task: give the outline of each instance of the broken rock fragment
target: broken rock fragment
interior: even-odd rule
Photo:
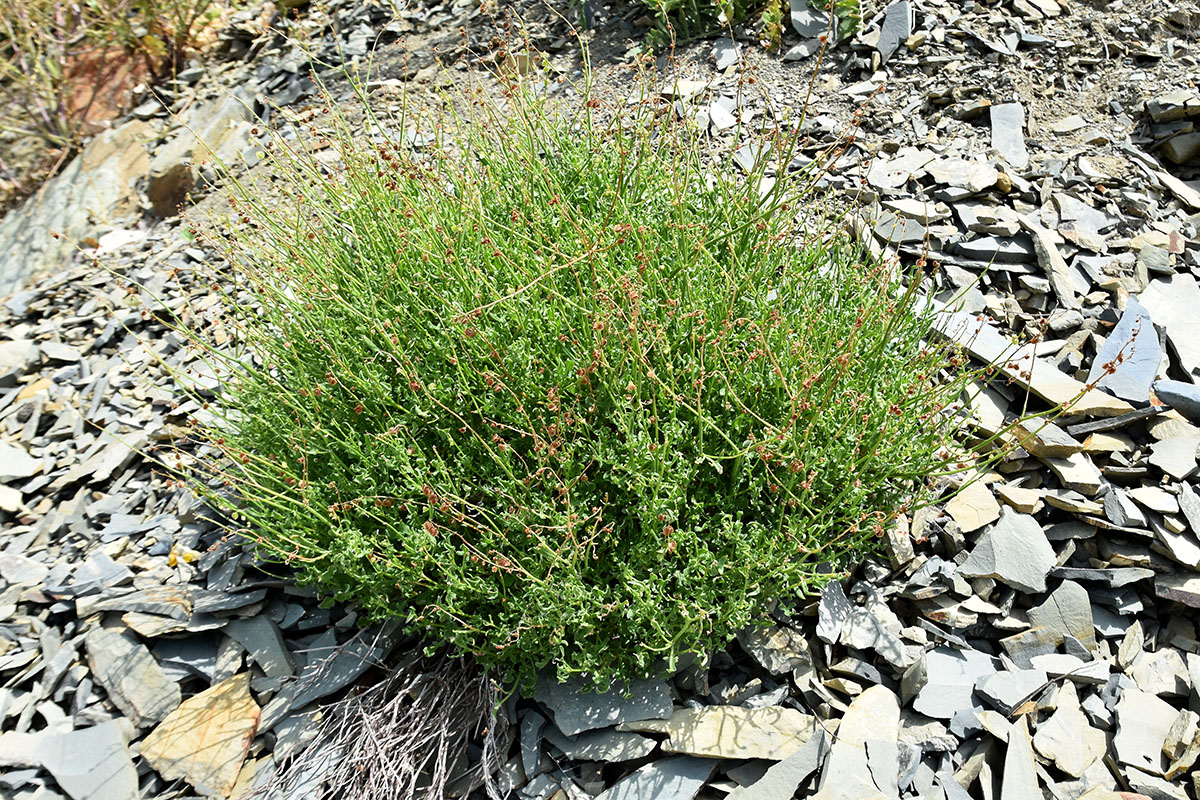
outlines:
[[[234,676],[186,700],[143,740],[141,746],[142,756],[167,780],[183,779],[199,791],[225,797],[230,795],[257,728],[260,716],[259,707],[249,693],[251,673],[245,672]]]
[[[1046,576],[1056,564],[1056,557],[1041,527],[1033,517],[1004,508],[997,523],[984,534],[959,571],[964,577],[985,577],[994,578],[1023,591],[1042,592],[1046,587]]]

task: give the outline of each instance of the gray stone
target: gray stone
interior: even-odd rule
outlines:
[[[1200,436],[1176,436],[1156,443],[1151,446],[1151,454],[1148,459],[1151,464],[1177,480],[1182,480],[1193,474],[1197,467],[1197,452],[1200,448]]]
[[[1130,785],[1136,792],[1153,800],[1190,800],[1186,791],[1178,782],[1167,781],[1155,775],[1150,775],[1135,769],[1129,769],[1127,775]]]
[[[555,724],[564,735],[571,736],[586,731],[634,721],[671,718],[673,705],[669,689],[665,681],[654,679],[645,679],[633,682],[629,687],[617,687],[603,693],[585,691],[583,681],[576,680],[561,684],[548,675],[538,681],[534,698],[552,712]]]
[[[1123,490],[1113,487],[1103,498],[1105,516],[1115,525],[1128,528],[1146,528],[1150,522],[1142,511]]]
[[[1026,235],[1021,234],[1014,236],[980,236],[957,243],[954,247],[954,252],[964,258],[990,264],[1017,264],[1033,262],[1037,257],[1032,239]]]
[[[1070,269],[1059,250],[1051,232],[1042,226],[1034,224],[1025,224],[1032,237],[1038,263],[1049,281],[1060,303],[1065,307],[1078,308],[1080,304],[1075,292],[1074,283]]]
[[[1099,233],[1114,227],[1121,221],[1121,217],[1116,216],[1096,208],[1069,194],[1057,192],[1052,196],[1059,212],[1059,220],[1079,223]]]
[[[1172,575],[1158,575],[1155,579],[1155,592],[1157,596],[1167,599],[1195,608],[1200,608],[1200,577],[1193,574],[1176,574]]]
[[[789,627],[773,625],[766,627],[751,627],[738,633],[738,641],[741,647],[772,675],[780,675],[799,670],[811,669],[812,663],[808,642],[803,634]]]
[[[1193,92],[1186,89],[1180,89],[1156,97],[1146,101],[1146,109],[1154,122],[1159,123],[1175,121],[1195,116],[1200,116],[1200,97]]]
[[[881,190],[890,190],[904,186],[909,180],[923,175],[927,166],[938,157],[934,152],[909,147],[900,149],[891,159],[881,157],[874,160],[867,174],[868,185]]]
[[[96,135],[60,173],[48,181],[19,207],[0,219],[0,296],[6,295],[29,278],[69,262],[83,240],[100,236],[133,220],[137,215],[139,204],[135,184],[147,171],[150,161],[146,143],[154,138],[154,130],[144,121],[131,121]]]
[[[529,710],[522,716],[519,732],[521,762],[527,776],[532,777],[539,774],[539,766],[541,762],[541,733],[546,724],[546,718],[535,711]]]
[[[1153,382],[1153,390],[1159,401],[1170,406],[1190,421],[1196,424],[1200,424],[1200,386],[1173,380],[1164,379]]]
[[[839,581],[830,581],[823,590],[818,607],[818,620],[816,628],[816,633],[819,638],[829,644],[837,643],[844,625],[852,610],[852,606],[845,594]]]
[[[1086,716],[1079,703],[1077,692],[1073,683],[1065,682],[1055,697],[1056,709],[1051,717],[1039,725],[1033,740],[1033,746],[1044,757],[1054,762],[1059,769],[1075,778],[1082,777],[1086,769],[1104,755],[1107,743],[1104,733],[1091,727]]]
[[[1023,448],[1036,457],[1049,457],[1068,458],[1084,451],[1084,446],[1056,424],[1043,418],[1031,418],[1013,423],[1012,430]]]
[[[742,47],[726,36],[715,41],[712,48],[712,55],[717,70],[722,71],[738,63]]]
[[[26,339],[0,341],[0,389],[15,386],[17,377],[24,375],[31,365],[37,361],[40,352],[35,342]],[[0,283],[0,296],[5,292],[4,285]],[[2,271],[0,273],[0,282],[4,280]]]
[[[1122,317],[1097,354],[1087,380],[1117,396],[1135,403],[1146,403],[1164,354],[1149,313],[1135,297],[1130,297]]]
[[[1200,133],[1188,133],[1174,136],[1162,144],[1159,150],[1167,159],[1173,163],[1183,165],[1200,157]]]
[[[927,234],[926,228],[918,221],[889,213],[884,213],[879,216],[874,225],[874,233],[883,241],[894,244],[900,244],[918,242],[924,240]]]
[[[26,449],[18,445],[0,442],[0,481],[9,481],[29,478],[42,469],[42,461],[30,455]]]
[[[596,797],[595,800],[645,800],[650,797],[659,800],[691,800],[698,794],[713,772],[718,762],[713,759],[705,759],[688,756],[676,756],[653,761],[618,781],[611,787]]]
[[[322,649],[312,653],[295,681],[285,685],[262,711],[259,732],[266,732],[285,717],[290,710],[302,708],[316,700],[329,696],[350,684],[370,668],[381,664],[401,638],[397,628],[393,623],[363,629],[342,645]],[[336,642],[330,629],[331,644]]]
[[[1180,366],[1195,380],[1200,379],[1200,337],[1195,335],[1196,311],[1200,306],[1200,285],[1194,277],[1185,273],[1153,279],[1138,298],[1158,325],[1165,328],[1167,340],[1179,358]]]
[[[1056,557],[1041,527],[1033,517],[1017,513],[1005,507],[998,522],[985,533],[960,569],[960,574],[966,577],[985,577],[994,578],[1023,591],[1042,592],[1046,587],[1046,576],[1056,564]]]
[[[1155,695],[1136,689],[1127,688],[1122,693],[1116,707],[1117,730],[1113,740],[1113,747],[1118,761],[1123,764],[1160,774],[1169,766],[1161,749],[1177,716],[1177,710]]]
[[[50,773],[61,788],[74,800],[127,800],[138,796],[138,774],[127,748],[132,732],[127,721],[111,720],[92,727],[57,733],[44,738],[40,755],[42,766]]]
[[[990,110],[992,147],[997,150],[1011,168],[1021,170],[1029,165],[1029,157],[1025,142],[1025,109],[1019,101],[990,106]]]
[[[559,732],[555,726],[548,726],[544,733],[546,740],[564,752],[568,758],[578,761],[619,762],[634,760],[648,755],[657,747],[654,740],[634,732],[627,732],[605,729],[584,732],[574,737],[568,737]],[[530,766],[526,763],[526,773],[531,774]]]
[[[958,158],[946,158],[927,164],[926,169],[938,183],[961,188],[973,193],[982,191],[994,185],[1000,175],[996,168],[980,161],[969,161]]]
[[[1141,652],[1134,657],[1127,671],[1141,691],[1160,696],[1186,696],[1191,688],[1185,662],[1179,651],[1168,647],[1152,652]]]
[[[819,52],[822,48],[823,44],[819,38],[812,38],[803,41],[793,46],[786,51],[781,60],[786,63],[806,59]]]
[[[86,641],[89,665],[98,683],[105,688],[111,701],[140,729],[159,722],[179,706],[182,698],[179,685],[167,678],[147,648],[114,631],[97,627],[87,634]]]
[[[260,615],[250,618],[233,620],[224,627],[224,633],[242,645],[268,677],[288,677],[294,674],[294,665],[280,632],[274,621],[265,615]]]
[[[801,38],[814,39],[822,34],[830,32],[830,15],[814,7],[806,0],[789,0],[790,18],[792,27]]]
[[[1095,633],[1090,601],[1088,593],[1080,584],[1067,580],[1062,583],[1042,604],[1030,609],[1028,613],[1030,623],[1035,626],[1041,626],[1053,632],[1060,642],[1065,636],[1072,636],[1092,651],[1096,646]]]
[[[913,29],[913,13],[908,0],[896,0],[887,6],[876,48],[880,55],[881,62],[886,63],[900,45],[912,35]]]
[[[1191,485],[1186,483],[1180,485],[1178,500],[1179,506],[1194,534],[1200,537],[1200,496]]]
[[[1008,747],[1005,755],[1001,781],[1000,800],[1026,800],[1042,796],[1036,774],[1032,743],[1029,732],[1027,715],[1022,715],[1013,726],[1008,738]]]
[[[822,728],[818,728],[815,735],[800,749],[783,760],[773,765],[756,781],[750,785],[736,788],[727,795],[727,800],[776,800],[793,796],[796,790],[809,776],[815,772],[824,760],[829,750],[829,742]]]
[[[974,650],[961,651],[939,646],[926,653],[903,675],[902,690],[906,702],[911,698],[913,710],[936,719],[951,719],[958,710],[976,707],[972,697],[978,681],[997,672],[997,664],[992,657]]]
[[[50,568],[43,563],[15,553],[0,553],[0,578],[11,585],[25,585],[40,584],[50,572]]]
[[[868,798],[894,798],[898,796],[898,778],[899,768],[896,744],[899,730],[900,710],[897,696],[884,686],[873,686],[854,699],[839,725],[837,734],[822,772],[819,787],[813,800],[864,800]],[[882,752],[873,755],[873,748]]]
[[[1006,715],[1011,715],[1047,685],[1047,675],[1042,669],[1027,669],[1000,672],[981,678],[976,685],[975,691],[995,708]]]

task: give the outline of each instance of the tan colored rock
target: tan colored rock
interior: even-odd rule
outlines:
[[[246,672],[232,677],[185,701],[142,741],[140,754],[167,780],[183,779],[201,792],[228,798],[235,785],[259,723],[260,709],[249,693],[250,673]]]
[[[667,734],[670,738],[663,745],[664,751],[716,758],[781,760],[799,750],[815,733],[815,718],[790,708],[771,707],[749,708],[730,706],[711,706],[699,709],[678,708],[668,720],[652,720],[626,723],[617,729]]]
[[[992,493],[982,481],[977,480],[970,484],[946,503],[946,510],[965,533],[976,531],[997,520],[1000,514],[1000,507]]]
[[[1009,484],[996,485],[996,493],[1005,503],[1021,513],[1034,514],[1043,508],[1042,491]]]

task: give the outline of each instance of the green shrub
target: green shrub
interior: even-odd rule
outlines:
[[[682,43],[712,35],[748,19],[753,12],[762,10],[766,3],[761,0],[645,0],[655,19],[655,27],[651,34],[651,39],[657,46],[676,42]],[[769,0],[770,5],[777,0]]]
[[[744,22],[757,13],[760,25],[759,42],[769,51],[776,51],[780,46],[788,4],[783,0],[645,0],[654,17],[655,25],[650,37],[653,44],[660,46],[690,41],[712,35]],[[829,1],[833,6],[831,12],[837,19],[837,37],[839,41],[857,32],[862,19],[860,0],[810,0],[810,5],[820,10],[830,10]]]
[[[213,405],[223,418],[205,433],[227,458],[214,466],[246,535],[333,598],[355,600],[370,616],[399,618],[434,647],[447,644],[520,681],[545,664],[598,680],[646,674],[686,653],[709,651],[763,615],[771,600],[812,590],[873,548],[896,514],[917,501],[953,431],[944,410],[966,379],[938,380],[949,354],[921,341],[930,324],[894,270],[869,261],[809,192],[809,176],[786,172],[791,142],[782,133],[764,136],[748,176],[706,151],[693,133],[648,102],[610,107],[594,97],[571,114],[553,112],[523,84],[511,84],[497,105],[474,95],[468,118],[401,119],[398,124],[351,121],[332,111],[273,149],[276,177],[269,185],[236,184],[229,253],[237,286],[223,331],[236,331],[243,349],[222,358],[225,381]],[[415,149],[407,143],[426,134],[435,140]]]

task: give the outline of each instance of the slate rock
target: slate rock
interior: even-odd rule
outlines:
[[[1010,167],[1017,170],[1024,170],[1029,165],[1029,156],[1025,141],[1025,109],[1019,101],[990,106],[990,110],[992,147],[998,151]]]
[[[651,797],[657,800],[692,800],[700,791],[713,773],[718,762],[712,759],[705,759],[688,756],[675,756],[650,762],[619,781],[596,797],[595,800],[644,800]]]
[[[580,679],[561,684],[548,675],[538,681],[534,697],[552,713],[555,724],[564,735],[571,736],[589,730],[614,726],[621,723],[645,720],[663,720],[672,717],[673,705],[667,682],[657,679],[645,679],[636,681],[627,687],[618,687],[602,693],[586,691]]]
[[[887,6],[876,48],[879,53],[881,62],[886,63],[897,49],[903,43],[913,34],[913,11],[908,0],[896,0]]]
[[[946,510],[959,526],[963,533],[971,533],[996,521],[1000,515],[1000,506],[995,497],[982,480],[974,480],[952,497],[945,505]]]
[[[1046,587],[1046,576],[1056,564],[1056,557],[1041,527],[1033,517],[1003,508],[998,522],[984,534],[958,572],[965,577],[990,577],[1026,592],[1043,592]]]
[[[1052,715],[1039,725],[1033,740],[1033,746],[1042,756],[1054,762],[1058,769],[1075,778],[1081,778],[1087,768],[1104,756],[1108,742],[1103,731],[1092,728],[1080,704],[1074,684],[1068,681],[1061,686],[1055,698],[1056,709]]]
[[[1200,386],[1168,379],[1154,381],[1152,389],[1159,400],[1177,411],[1191,422],[1200,424]]]
[[[624,732],[611,729],[603,729],[584,732],[574,737],[567,737],[560,733],[555,726],[550,726],[545,729],[544,734],[546,740],[564,752],[568,758],[577,761],[607,762],[614,763],[639,759],[650,754],[656,748],[656,741],[633,732]],[[527,762],[525,771],[529,775],[532,770]]]
[[[791,708],[779,707],[750,708],[734,706],[710,706],[701,708],[678,708],[667,720],[650,720],[622,723],[617,730],[666,734],[669,738],[662,745],[664,751],[712,758],[781,760],[792,754],[811,738],[816,728],[816,719]]]
[[[842,632],[843,626],[853,610],[853,606],[848,599],[840,582],[836,581],[830,581],[823,590],[818,606],[818,620],[816,628],[816,635],[823,641],[830,644],[837,642]]]
[[[1155,695],[1133,688],[1127,688],[1122,693],[1116,706],[1117,730],[1113,740],[1113,747],[1117,760],[1123,764],[1161,774],[1168,767],[1162,748],[1178,714],[1177,710]]]
[[[282,635],[274,621],[265,615],[259,615],[254,617],[232,620],[223,629],[224,633],[240,643],[268,677],[288,677],[294,674],[294,664],[284,642]]]
[[[1180,573],[1169,575],[1158,575],[1155,579],[1155,592],[1159,597],[1177,602],[1193,608],[1200,608],[1200,576],[1193,574]]]
[[[54,778],[56,783],[74,800],[127,800],[138,796],[138,774],[128,749],[132,731],[128,721],[116,719],[90,727],[55,733],[44,738],[40,755],[42,765]]]
[[[815,735],[802,747],[791,755],[768,768],[759,779],[748,786],[740,786],[727,795],[727,800],[776,800],[794,795],[797,788],[818,769],[827,756],[829,749],[829,740],[822,728],[818,728]]]
[[[1095,649],[1096,645],[1094,626],[1090,600],[1087,590],[1077,583],[1067,580],[1051,593],[1041,605],[1031,608],[1028,612],[1030,623],[1035,626],[1041,626],[1055,633],[1060,642],[1065,636],[1072,636],[1090,650]]]
[[[27,278],[64,265],[87,237],[95,238],[135,219],[139,213],[139,201],[136,183],[145,176],[151,159],[145,143],[155,138],[154,129],[144,121],[134,120],[117,125],[94,136],[77,156],[19,207],[0,219],[0,296],[6,295]],[[0,366],[0,386],[4,385],[4,369]]]
[[[34,341],[27,339],[0,340],[0,389],[15,386],[17,378],[25,374],[37,360],[39,356],[39,348]],[[4,294],[4,287],[0,283],[0,294]],[[4,274],[0,271],[0,282]]]
[[[27,450],[19,445],[0,442],[0,480],[5,482],[24,479],[34,476],[42,467],[42,460],[32,457]]]
[[[10,585],[22,584],[27,585],[40,584],[50,572],[50,567],[40,562],[19,554],[5,552],[0,554],[0,578]]]
[[[1032,262],[1038,257],[1032,239],[1022,233],[1014,236],[980,236],[961,241],[954,245],[954,253],[966,259],[989,264],[1020,264]]]
[[[864,800],[868,798],[892,798],[898,795],[898,752],[896,747],[900,718],[899,701],[895,694],[883,686],[872,686],[854,699],[842,720],[821,774],[821,781],[813,800]]]
[[[1012,715],[1025,703],[1046,687],[1047,681],[1047,673],[1040,669],[1029,669],[1025,670],[1011,670],[1000,672],[981,678],[976,685],[975,691],[995,708],[1005,715]]]
[[[1182,480],[1192,475],[1197,470],[1197,453],[1200,448],[1200,436],[1175,436],[1152,444],[1149,463],[1177,480]]]
[[[1139,404],[1147,401],[1164,354],[1149,312],[1135,297],[1130,297],[1125,310],[1118,323],[1094,358],[1087,381],[1111,392],[1118,397]]]
[[[141,742],[141,755],[166,780],[184,779],[200,792],[228,797],[231,793],[258,726],[261,711],[249,692],[251,673],[245,672],[234,676],[186,700]]]
[[[958,158],[947,158],[927,164],[926,169],[938,183],[961,188],[973,193],[982,191],[996,184],[999,174],[995,167],[979,161],[970,161]]]
[[[924,654],[903,676],[902,689],[906,704],[911,698],[912,709],[926,716],[946,720],[951,719],[957,711],[977,706],[972,699],[976,685],[980,680],[996,673],[998,665],[992,657],[975,650],[960,651],[938,646]]]
[[[140,728],[156,724],[179,706],[182,695],[178,684],[168,679],[147,648],[112,630],[95,628],[85,638],[89,664],[98,683],[105,688],[111,701]]]
[[[813,39],[829,31],[830,25],[829,14],[816,9],[806,0],[789,0],[790,19],[792,27],[799,36],[804,39]]]
[[[812,663],[808,641],[802,633],[786,626],[772,625],[764,627],[752,627],[739,632],[737,637],[740,645],[755,661],[772,675],[780,675],[790,673],[794,671],[811,669]]]
[[[1195,335],[1196,310],[1200,307],[1200,285],[1194,277],[1186,274],[1177,274],[1172,276],[1155,278],[1138,297],[1157,325],[1165,328],[1167,339],[1179,358],[1180,366],[1194,381],[1200,379],[1200,338]]]
[[[1000,800],[1025,800],[1042,796],[1037,777],[1032,743],[1029,732],[1027,715],[1022,715],[1014,725],[1008,738],[1001,779]]]
[[[716,69],[722,71],[738,63],[741,47],[731,39],[727,37],[723,37],[716,40],[713,45],[712,50],[712,56],[714,60]]]

